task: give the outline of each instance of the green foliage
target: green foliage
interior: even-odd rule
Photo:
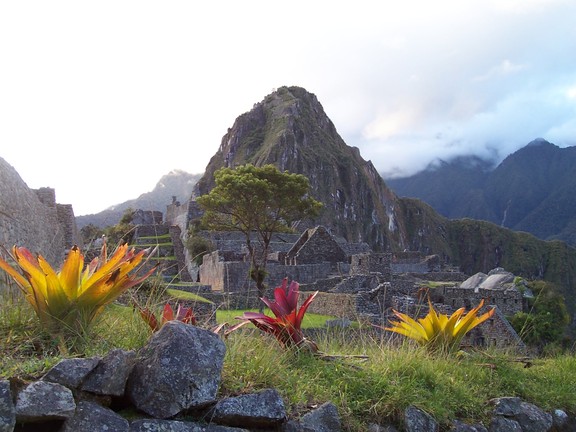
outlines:
[[[520,312],[511,317],[510,322],[525,343],[537,348],[543,349],[545,345],[553,343],[560,342],[564,336],[570,321],[570,316],[567,310],[563,296],[559,293],[557,288],[551,283],[543,281],[535,281],[528,283],[528,287],[535,296],[529,300],[529,312]]]
[[[95,241],[96,239],[101,238],[105,231],[92,224],[89,224],[81,228],[80,233],[84,244],[89,244]]]
[[[103,230],[106,237],[108,243],[113,245],[127,243],[129,244],[132,243],[134,228],[135,228],[132,222],[135,211],[130,208],[124,212],[122,217],[117,225],[107,227]]]
[[[281,171],[273,165],[258,167],[247,163],[234,169],[228,168],[221,168],[214,173],[216,185],[210,192],[197,198],[197,202],[205,212],[202,219],[203,224],[210,229],[218,231],[240,231],[245,235],[247,247],[251,258],[251,277],[256,283],[260,294],[264,295],[265,288],[264,281],[269,244],[274,233],[291,231],[291,224],[305,218],[317,216],[322,205],[309,195],[309,182],[305,176]],[[259,247],[255,247],[252,237],[255,233]]]
[[[247,234],[257,231],[260,235],[265,236],[270,233],[288,231],[291,224],[303,218],[315,216],[321,208],[321,204],[308,195],[309,189],[308,179],[302,175],[279,171],[274,165],[267,165],[259,167],[248,164],[233,169],[229,168],[223,168],[215,172],[216,187],[208,194],[198,197],[197,201],[205,211],[203,219],[204,225],[215,230],[237,230]]]
[[[193,258],[193,261],[198,265],[202,265],[203,256],[207,253],[214,251],[214,245],[207,239],[199,235],[192,234],[188,237],[186,241],[186,247],[188,251]]]
[[[406,345],[395,347],[368,335],[328,334],[316,341],[330,353],[345,353],[342,358],[327,362],[315,356],[283,350],[268,338],[262,338],[246,332],[232,334],[227,340],[227,349],[223,372],[222,389],[224,393],[237,394],[249,389],[276,388],[285,400],[289,412],[293,415],[301,414],[311,405],[318,405],[329,400],[336,404],[343,421],[343,431],[364,432],[370,423],[392,423],[401,430],[404,409],[412,404],[427,411],[445,427],[450,419],[458,418],[471,422],[488,422],[490,410],[487,403],[491,398],[515,395],[548,410],[561,406],[568,412],[576,412],[576,396],[573,391],[576,385],[576,357],[567,355],[535,361],[533,367],[525,368],[511,355],[497,351],[475,352],[463,357],[430,356],[425,350]],[[369,358],[362,362],[353,355],[363,355]]]

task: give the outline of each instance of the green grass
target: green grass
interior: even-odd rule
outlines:
[[[137,238],[142,239],[149,240],[152,242],[159,240],[159,239],[164,240],[171,239],[171,235],[169,234],[163,234],[165,235],[151,236],[140,236]]]
[[[197,302],[204,303],[214,303],[209,300],[196,294],[181,290],[169,288],[165,292],[171,297],[177,299]],[[175,284],[170,284],[173,285]]]
[[[425,410],[445,426],[450,419],[487,422],[490,410],[488,401],[495,397],[518,396],[547,410],[559,408],[576,415],[576,357],[567,354],[535,359],[531,368],[524,368],[523,363],[516,362],[513,354],[501,351],[475,351],[459,356],[433,356],[409,343],[394,347],[373,332],[342,329],[315,333],[314,339],[322,352],[334,356],[329,360],[305,352],[283,351],[275,339],[248,325],[224,338],[227,349],[222,375],[220,396],[236,395],[271,387],[276,388],[283,397],[289,414],[295,417],[328,400],[336,404],[342,419],[344,431],[355,432],[366,431],[370,423],[393,423],[400,428],[403,410],[411,404]],[[63,357],[103,355],[113,348],[138,349],[150,338],[151,331],[133,308],[116,304],[110,305],[97,320],[90,334],[76,344],[76,352],[62,353],[60,344],[40,329],[36,317],[27,303],[17,294],[0,296],[0,378],[18,377],[26,380],[38,378]],[[306,328],[322,326],[329,317],[310,314],[305,319]],[[218,322],[232,320],[244,311],[217,311]]]
[[[338,335],[320,338],[317,342],[323,352],[342,355],[361,354],[369,357],[365,362],[344,358],[334,361],[328,361],[303,353],[299,355],[281,350],[273,340],[253,332],[231,334],[227,341],[228,350],[223,373],[223,390],[232,394],[241,393],[248,387],[252,389],[274,387],[282,394],[293,415],[301,414],[309,405],[317,405],[329,400],[337,404],[344,423],[344,431],[365,431],[371,422],[401,424],[402,414],[407,406],[414,405],[432,414],[440,423],[445,424],[451,419],[457,418],[470,421],[482,421],[487,424],[489,409],[486,403],[492,398],[504,396],[518,396],[548,410],[560,408],[572,413],[576,412],[576,359],[569,355],[539,360],[528,370],[520,363],[514,362],[512,356],[501,352],[473,353],[462,358],[448,357],[432,357],[426,352],[409,345],[393,347],[368,338],[354,342],[341,340]]]
[[[335,319],[333,316],[317,314],[307,313],[304,317],[302,324],[303,329],[324,327],[327,320]],[[244,311],[258,312],[258,309],[240,310],[227,310],[219,309],[216,313],[216,319],[218,324],[226,323],[233,324],[238,322],[235,318],[242,315]],[[273,316],[273,314],[268,308],[264,310],[265,315]]]

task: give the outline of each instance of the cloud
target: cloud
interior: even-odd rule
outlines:
[[[540,136],[562,145],[573,144],[576,90],[576,3],[559,0],[428,1],[380,2],[371,0],[310,2],[296,0],[288,6],[266,1],[242,2],[224,0],[202,4],[177,0],[163,5],[145,1],[103,1],[91,4],[57,0],[50,2],[2,2],[0,8],[0,54],[4,67],[0,69],[0,156],[9,161],[32,187],[55,186],[59,202],[72,203],[77,214],[101,210],[152,189],[161,176],[174,169],[201,172],[220,145],[220,140],[234,120],[277,87],[295,84],[315,93],[346,143],[360,148],[363,158],[371,159],[380,172],[411,173],[426,166],[431,160],[470,153],[498,158]]]

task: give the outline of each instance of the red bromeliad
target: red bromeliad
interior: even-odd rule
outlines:
[[[274,293],[275,302],[264,297],[260,299],[268,306],[275,316],[275,318],[261,313],[253,312],[245,312],[243,316],[236,318],[244,321],[233,327],[230,332],[250,322],[259,329],[276,337],[283,347],[290,347],[294,346],[299,347],[306,346],[316,353],[318,349],[315,343],[306,339],[302,331],[301,325],[306,311],[318,292],[311,294],[298,310],[299,284],[293,280],[287,290],[287,285],[288,279],[284,278],[281,286],[275,288]]]
[[[196,318],[191,308],[182,307],[181,305],[178,305],[176,315],[168,302],[163,309],[161,320],[159,321],[154,314],[154,313],[147,308],[139,309],[140,314],[154,332],[160,329],[167,321],[177,320],[189,324],[196,325]]]

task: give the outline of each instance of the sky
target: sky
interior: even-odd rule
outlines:
[[[59,204],[72,204],[76,216],[96,213],[152,190],[161,177],[175,169],[201,174],[234,120],[280,86],[300,86],[315,94],[347,145],[358,147],[363,158],[371,161],[385,178],[413,174],[435,160],[472,154],[498,161],[539,136],[561,147],[576,145],[576,4],[573,0],[506,0],[308,1],[277,2],[267,1],[96,1],[0,1],[0,156],[15,168],[29,188],[53,187]]]

